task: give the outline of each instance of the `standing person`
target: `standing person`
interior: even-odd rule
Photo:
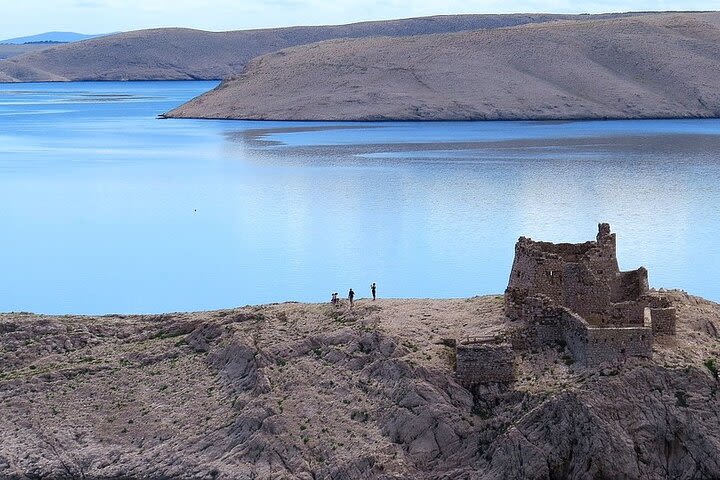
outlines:
[[[376,284],[374,281],[371,286],[371,294],[372,292],[373,301],[377,300],[376,299]]]
[[[354,302],[354,298],[355,294],[352,288],[350,288],[348,295],[349,303],[350,301],[350,306],[352,307]]]

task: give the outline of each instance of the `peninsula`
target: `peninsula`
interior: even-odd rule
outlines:
[[[720,377],[720,305],[677,291],[649,290],[646,269],[619,272],[615,251],[615,235],[602,223],[596,240],[578,244],[553,244],[520,237],[506,295],[444,300],[359,299],[352,308],[347,304],[276,304],[210,312],[138,316],[58,317],[20,313],[0,314],[0,477],[5,479],[50,478],[332,478],[355,479],[428,478],[439,479],[566,478],[720,478]]]
[[[271,120],[381,121],[390,120],[458,120],[704,118],[720,116],[720,48],[720,13],[658,13],[607,19],[591,16],[499,28],[430,35],[331,40],[282,50],[252,60],[242,74],[223,82],[219,87],[167,113],[166,117]]]

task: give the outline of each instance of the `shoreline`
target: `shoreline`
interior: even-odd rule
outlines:
[[[466,118],[430,118],[426,119],[408,118],[395,118],[391,117],[385,118],[349,119],[349,120],[334,118],[323,119],[287,118],[278,119],[247,117],[221,117],[199,116],[180,116],[172,115],[167,113],[157,115],[157,119],[166,120],[210,120],[233,121],[249,121],[265,123],[274,122],[334,123],[362,124],[367,123],[428,123],[451,122],[543,122],[553,123],[602,121],[671,120],[713,120],[720,119],[720,115],[716,116],[641,116],[631,117],[597,116],[559,117],[555,118],[539,117],[530,117]]]

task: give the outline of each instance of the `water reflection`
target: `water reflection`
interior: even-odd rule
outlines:
[[[128,83],[0,86],[0,98],[16,103],[0,106],[0,217],[4,234],[0,238],[0,310],[28,310],[56,313],[150,312],[204,309],[286,300],[325,301],[331,292],[354,288],[360,296],[368,295],[370,282],[377,281],[382,296],[447,297],[501,292],[506,284],[515,241],[520,234],[553,241],[582,241],[595,237],[597,221],[610,221],[618,235],[619,256],[622,268],[649,267],[652,286],[680,287],[713,299],[720,299],[720,287],[713,282],[720,262],[716,238],[718,231],[720,121],[409,123],[350,124],[157,120],[156,115],[214,85],[200,82]],[[47,108],[58,101],[65,102],[61,112]]]

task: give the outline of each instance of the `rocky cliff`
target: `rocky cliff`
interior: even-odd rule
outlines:
[[[523,353],[516,358],[518,380],[511,386],[492,384],[467,390],[453,378],[453,352],[446,339],[472,335],[504,335],[518,327],[502,316],[502,298],[487,297],[458,300],[360,300],[354,309],[326,305],[282,304],[203,313],[149,316],[51,317],[27,314],[0,315],[0,477],[9,479],[54,478],[337,478],[468,478],[720,478],[720,403],[716,362],[720,357],[720,305],[676,292],[679,314],[678,337],[656,340],[654,358],[584,369],[572,363],[562,348]]]
[[[414,37],[333,40],[284,50],[254,59],[242,74],[167,114],[172,117],[285,120],[470,120],[630,118],[699,118],[720,116],[720,94],[717,88],[720,74],[720,13],[666,13],[611,19],[570,20],[531,24],[498,29]]]

